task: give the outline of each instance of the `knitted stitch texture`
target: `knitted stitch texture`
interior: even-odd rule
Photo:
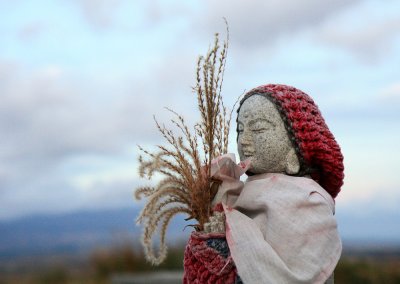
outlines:
[[[235,265],[230,255],[229,249],[225,238],[225,234],[208,234],[193,232],[186,247],[184,255],[184,272],[183,283],[186,284],[192,283],[205,284],[232,284],[239,279],[237,279],[237,273]]]
[[[238,111],[245,100],[253,95],[261,95],[271,100],[275,105],[280,113],[299,159],[301,167],[298,175],[304,175],[308,174],[318,183],[334,198],[338,195],[343,184],[344,174],[343,156],[341,152],[340,148],[325,122],[317,106],[314,102],[311,97],[296,88],[284,85],[272,84],[268,84],[255,88],[246,93],[240,104]]]

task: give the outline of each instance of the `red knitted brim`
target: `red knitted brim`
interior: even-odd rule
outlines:
[[[309,173],[313,179],[317,182],[334,198],[338,195],[343,184],[344,174],[343,156],[339,146],[324,120],[317,106],[314,102],[311,97],[296,88],[284,85],[272,84],[268,84],[256,88],[248,92],[242,101],[254,94],[263,94],[270,98],[274,102],[281,114],[289,133],[294,140],[296,149],[303,166],[309,169]]]

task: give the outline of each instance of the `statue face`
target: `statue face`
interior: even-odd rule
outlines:
[[[259,95],[253,95],[244,101],[240,109],[238,116],[238,150],[241,161],[250,158],[252,166],[249,171],[255,174],[268,173],[287,173],[294,174],[293,169],[298,172],[300,165],[296,154],[279,113],[274,104],[268,99]]]

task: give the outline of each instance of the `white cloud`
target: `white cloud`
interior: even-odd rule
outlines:
[[[148,131],[146,123],[136,124],[134,118],[143,112],[149,114],[149,123],[153,124],[151,112],[146,110],[157,104],[151,103],[152,98],[140,97],[144,92],[132,96],[134,112],[122,112],[122,108],[127,104],[126,100],[127,96],[113,96],[113,99],[103,103],[97,99],[96,93],[101,91],[101,86],[88,86],[90,94],[78,86],[79,82],[74,82],[69,75],[58,66],[49,66],[24,74],[10,65],[9,76],[0,86],[2,94],[2,103],[0,109],[0,129],[2,136],[9,138],[1,142],[8,150],[8,154],[46,157],[62,157],[75,153],[86,152],[101,153],[105,154],[118,152],[119,146],[123,148],[127,138],[133,139],[139,132],[143,139],[155,136]]]
[[[356,7],[341,14],[322,25],[319,31],[317,29],[316,36],[317,40],[334,47],[338,47],[351,52],[352,54],[365,62],[374,63],[382,56],[387,56],[392,52],[396,39],[400,39],[400,20],[396,13],[391,13],[393,9],[398,10],[394,2],[382,2],[379,6],[375,7],[374,2],[366,1]],[[386,8],[386,12],[382,13],[383,8]]]
[[[18,33],[18,37],[25,42],[28,41],[35,39],[40,36],[43,31],[45,30],[45,26],[40,22],[38,21],[34,21],[36,22],[31,22],[27,24],[20,29]]]
[[[331,0],[327,1],[310,0],[306,1],[275,0],[271,1],[258,0],[254,1],[231,1],[229,0],[217,1],[208,0],[204,8],[197,18],[197,29],[206,26],[209,30],[214,31],[216,27],[221,25],[222,17],[226,18],[230,24],[232,42],[239,45],[247,50],[253,47],[265,47],[274,43],[277,39],[283,35],[290,35],[308,28],[311,28],[322,23],[334,15],[339,11],[347,8],[360,1],[356,0],[347,1],[343,0],[335,1]]]
[[[20,68],[18,63],[1,64],[0,74],[8,74],[0,80],[0,91],[2,98],[0,109],[0,172],[1,179],[0,188],[3,202],[7,202],[7,208],[2,206],[0,218],[9,217],[13,214],[20,215],[29,212],[53,211],[90,206],[90,195],[101,196],[108,194],[99,191],[107,185],[110,196],[115,193],[112,204],[120,200],[126,200],[126,193],[133,190],[136,169],[135,164],[136,155],[126,153],[131,146],[144,141],[159,139],[151,114],[157,104],[152,97],[133,95],[136,99],[126,101],[129,95],[112,96],[105,103],[96,99],[96,92],[100,92],[102,86],[87,86],[90,96],[72,80],[67,71],[58,66],[47,66],[31,71]],[[96,174],[87,173],[96,170],[96,166],[83,168],[77,175],[76,168],[82,168],[83,162],[76,162],[71,165],[70,161],[77,157],[86,156],[102,157],[104,169]],[[99,196],[92,204],[102,206],[107,204],[107,197],[102,203]],[[81,191],[84,179],[90,191]],[[134,108],[133,112],[123,111],[127,105]],[[124,157],[128,160],[115,165],[115,161]],[[126,184],[122,191],[117,191],[120,183]],[[80,186],[72,181],[81,180]],[[121,166],[128,167],[125,171],[121,171]],[[118,187],[114,191],[111,183]],[[129,190],[126,185],[130,183]],[[147,118],[141,120],[142,116]],[[30,204],[23,207],[25,203]]]
[[[380,99],[386,102],[400,102],[400,82],[395,82],[383,88],[379,94],[378,95]]]
[[[105,29],[110,27],[113,23],[115,14],[117,10],[120,6],[121,2],[120,0],[76,0],[78,3],[84,15],[87,20],[93,27],[101,29]]]

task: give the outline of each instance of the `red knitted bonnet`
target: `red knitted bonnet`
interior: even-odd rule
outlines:
[[[343,184],[344,174],[343,156],[341,152],[340,148],[325,122],[317,106],[309,96],[296,88],[284,85],[268,84],[256,88],[246,93],[239,106],[238,113],[243,102],[252,95],[261,95],[266,97],[274,103],[280,113],[286,128],[296,150],[301,166],[299,176],[308,174],[317,182],[334,198],[338,195]]]

